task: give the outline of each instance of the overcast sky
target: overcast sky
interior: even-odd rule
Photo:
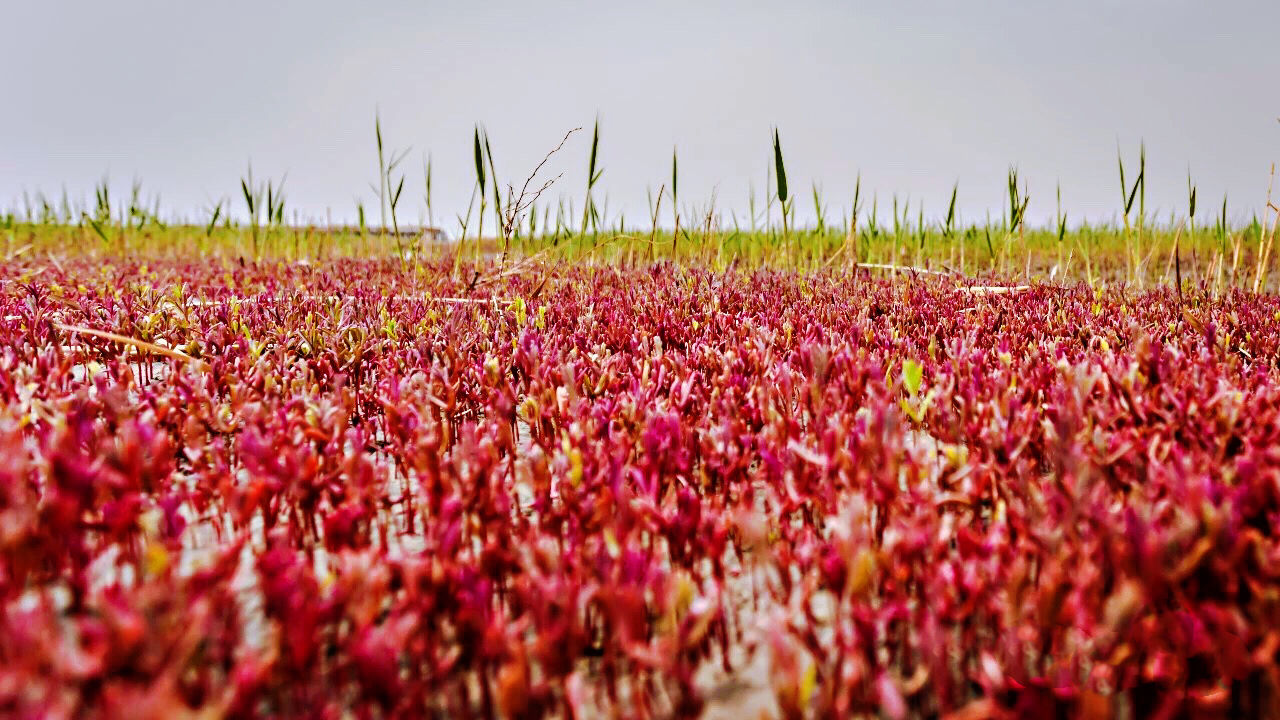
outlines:
[[[587,126],[549,166],[565,175],[553,191],[581,199],[590,123],[600,116],[602,181],[610,215],[642,220],[646,190],[669,179],[672,147],[680,148],[680,198],[745,212],[749,183],[763,189],[773,126],[780,128],[792,188],[802,193],[798,209],[810,214],[809,183],[818,181],[835,216],[849,203],[857,173],[885,209],[895,192],[939,216],[957,179],[961,212],[970,220],[1001,207],[1006,169],[1015,163],[1029,182],[1033,220],[1053,214],[1056,183],[1073,218],[1110,219],[1118,209],[1117,144],[1135,161],[1140,140],[1148,150],[1149,207],[1185,213],[1187,169],[1200,187],[1201,206],[1217,206],[1226,191],[1237,216],[1263,206],[1270,163],[1280,157],[1280,1],[1178,0],[779,2],[410,2],[113,0],[14,0],[5,7],[6,38],[0,47],[6,102],[0,113],[0,202],[13,207],[24,190],[90,196],[93,183],[108,172],[120,194],[135,176],[172,212],[199,216],[216,197],[238,198],[238,181],[250,160],[258,177],[287,175],[288,204],[311,218],[351,218],[357,197],[376,208],[373,119],[379,109],[388,144],[412,147],[405,203],[414,222],[422,211],[422,154],[433,155],[436,218],[464,211],[472,184],[471,133],[474,122],[487,126],[501,180],[515,183],[573,126]]]

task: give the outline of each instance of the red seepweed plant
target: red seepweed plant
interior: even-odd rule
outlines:
[[[0,713],[17,716],[685,717],[724,708],[789,717],[1260,716],[1280,707],[1280,551],[1280,391],[1274,377],[1280,342],[1280,302],[1274,297],[1034,286],[1011,293],[974,292],[946,276],[899,281],[844,274],[720,273],[659,264],[646,270],[532,265],[480,285],[447,263],[406,271],[399,262],[335,261],[313,265],[67,262],[34,275],[19,261],[0,269],[0,442]]]

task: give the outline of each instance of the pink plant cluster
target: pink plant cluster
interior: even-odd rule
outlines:
[[[1280,302],[1275,297],[1041,286],[1002,295],[938,279],[876,279],[863,275],[551,266],[453,275],[452,267],[338,260],[312,266],[215,262],[94,263],[78,260],[0,268],[0,712],[9,717],[696,717],[750,693],[775,717],[1274,717],[1280,700],[1280,412]]]

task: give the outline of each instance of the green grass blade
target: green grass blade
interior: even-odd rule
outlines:
[[[773,146],[774,152],[775,169],[777,188],[777,194],[780,201],[785,204],[788,198],[788,190],[783,155],[780,144],[779,130],[775,129]]]

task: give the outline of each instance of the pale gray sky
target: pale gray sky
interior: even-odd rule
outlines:
[[[1001,206],[1006,168],[1016,163],[1030,183],[1032,218],[1051,215],[1056,182],[1073,217],[1110,218],[1120,205],[1115,156],[1117,141],[1133,158],[1145,138],[1149,162],[1149,207],[1185,211],[1186,171],[1190,166],[1204,207],[1216,207],[1225,191],[1238,214],[1262,206],[1270,163],[1280,158],[1280,4],[1267,0],[896,2],[789,1],[760,6],[737,2],[407,2],[115,0],[15,0],[5,10],[6,39],[0,48],[7,102],[0,114],[0,203],[13,207],[23,190],[88,196],[95,181],[108,172],[120,194],[134,175],[172,211],[197,215],[215,197],[237,198],[239,178],[249,160],[260,177],[288,172],[289,205],[312,217],[351,217],[357,195],[375,207],[367,184],[376,177],[372,118],[379,107],[389,144],[414,147],[406,193],[412,220],[421,212],[421,153],[434,155],[437,214],[464,210],[472,182],[471,129],[476,121],[488,127],[501,179],[516,182],[573,126],[586,126],[552,165],[567,174],[555,190],[581,199],[590,123],[600,114],[602,182],[611,215],[641,221],[646,190],[669,178],[671,149],[680,146],[681,198],[705,203],[716,189],[720,207],[745,211],[748,183],[763,187],[772,126],[780,127],[791,182],[807,214],[809,182],[819,181],[834,215],[848,204],[857,172],[885,208],[892,193],[925,203],[926,215],[942,214],[953,181],[960,180],[960,209],[971,220]]]

